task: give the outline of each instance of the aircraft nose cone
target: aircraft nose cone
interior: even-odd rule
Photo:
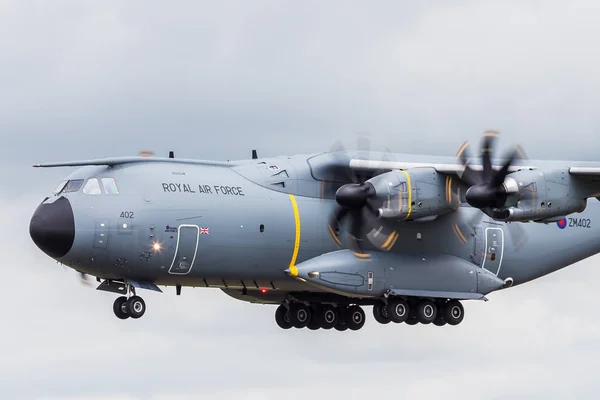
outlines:
[[[41,204],[36,210],[30,222],[30,235],[35,244],[45,253],[54,258],[59,258],[65,256],[70,250],[74,242],[75,232],[75,227],[73,211],[69,200],[64,197],[62,197],[52,203],[46,204]]]

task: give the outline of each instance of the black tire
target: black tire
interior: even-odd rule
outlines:
[[[322,305],[317,310],[318,323],[320,327],[326,330],[332,329],[338,324],[339,318],[338,310],[334,307],[330,305]]]
[[[314,317],[309,323],[307,326],[308,329],[313,331],[321,329],[321,327],[318,322],[319,321],[314,320]]]
[[[348,330],[348,326],[346,322],[347,320],[347,307],[341,306],[339,306],[337,312],[338,310],[338,320],[335,326],[334,327],[335,330],[340,331],[344,331]]]
[[[444,320],[450,325],[454,326],[459,324],[463,321],[464,317],[464,309],[462,305],[459,301],[455,300],[450,300],[445,306],[443,310]]]
[[[281,328],[286,330],[291,328],[292,324],[290,320],[288,309],[285,306],[281,305],[277,308],[275,315],[275,318],[277,325]]]
[[[127,299],[125,296],[121,296],[116,299],[113,305],[113,310],[115,315],[120,319],[124,320],[129,318],[130,317],[128,313],[127,312]]]
[[[407,301],[401,298],[393,298],[388,301],[387,309],[387,313],[392,322],[401,323],[407,321],[409,317],[410,313],[410,307]]]
[[[311,320],[311,309],[303,304],[292,304],[290,307],[289,315],[292,326],[298,329],[303,329],[301,328],[307,327]]]
[[[391,320],[387,312],[387,306],[385,303],[381,302],[382,303],[378,303],[373,306],[373,315],[376,321],[381,324],[387,324],[391,322]]]
[[[435,302],[427,299],[422,299],[418,304],[416,308],[416,315],[419,322],[423,324],[430,324],[436,320],[438,311],[438,308]]]
[[[349,329],[355,331],[361,329],[364,325],[366,321],[366,316],[364,311],[361,307],[357,305],[353,305],[348,308],[346,316],[347,318],[346,323]]]
[[[127,302],[127,311],[131,318],[137,319],[142,317],[146,310],[146,306],[144,301],[141,297],[137,296],[132,296]]]
[[[405,322],[407,325],[412,326],[419,324],[419,320],[418,319],[414,317],[409,317]]]
[[[438,313],[438,315],[434,321],[433,324],[436,326],[444,326],[448,323],[443,319],[442,313]]]

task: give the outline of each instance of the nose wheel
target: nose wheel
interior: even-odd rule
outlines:
[[[128,290],[134,295],[129,298],[125,296],[118,297],[115,301],[113,305],[113,311],[117,318],[124,320],[129,318],[138,319],[142,317],[145,313],[146,309],[146,305],[144,301],[141,297],[136,295],[133,287],[128,287]]]

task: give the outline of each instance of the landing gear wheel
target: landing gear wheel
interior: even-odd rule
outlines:
[[[303,304],[292,304],[290,308],[289,315],[292,326],[298,329],[302,328],[307,327],[311,320],[311,312],[310,308]]]
[[[429,324],[435,321],[437,316],[438,311],[436,303],[430,300],[424,299],[419,302],[416,308],[416,315],[419,322],[423,324]]]
[[[338,312],[334,306],[328,305],[324,305],[319,307],[317,312],[318,322],[319,326],[324,329],[328,330],[334,328],[337,324],[340,318],[339,317]]]
[[[346,314],[347,318],[347,325],[350,330],[356,331],[362,328],[366,322],[366,318],[364,310],[359,305],[355,305],[349,307]]]
[[[137,296],[132,296],[127,302],[127,311],[131,318],[137,319],[143,316],[146,310],[146,306],[144,301],[141,297]]]
[[[376,304],[373,307],[373,315],[376,321],[381,324],[387,324],[391,322],[391,320],[387,312],[387,307],[385,303],[381,302]]]
[[[407,321],[410,313],[410,309],[409,305],[407,301],[401,298],[393,298],[388,302],[387,309],[387,314],[391,320],[396,323],[401,323]]]
[[[418,324],[419,323],[418,319],[414,317],[411,317],[405,321],[406,324],[410,326],[413,326]]]
[[[116,299],[113,305],[113,310],[115,315],[120,319],[124,320],[129,318],[130,317],[127,311],[127,299],[125,296],[121,296]]]
[[[434,325],[437,326],[444,326],[448,323],[447,322],[444,318],[443,314],[443,310],[439,305],[438,308],[438,313],[436,318],[433,322]]]
[[[347,307],[339,307],[338,310],[338,320],[335,326],[334,327],[335,330],[340,331],[345,331],[349,328],[346,322],[347,320],[348,311]]]
[[[317,330],[321,329],[321,327],[318,322],[314,317],[313,317],[307,326],[308,329],[311,330]]]
[[[450,325],[457,325],[461,323],[464,318],[464,309],[462,305],[459,301],[455,300],[450,300],[445,306],[443,312],[444,320]]]
[[[289,313],[286,307],[282,305],[280,305],[277,309],[275,315],[275,319],[278,326],[283,329],[289,329],[293,326],[290,320]]]

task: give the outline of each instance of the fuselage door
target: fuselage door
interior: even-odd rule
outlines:
[[[485,228],[484,238],[485,240],[484,255],[481,267],[487,270],[493,274],[498,276],[503,258],[504,244],[504,236],[502,228]]]
[[[200,231],[199,227],[196,225],[180,225],[178,228],[178,233],[177,244],[174,258],[171,266],[169,270],[169,274],[185,275],[190,272],[194,264],[198,247]]]

